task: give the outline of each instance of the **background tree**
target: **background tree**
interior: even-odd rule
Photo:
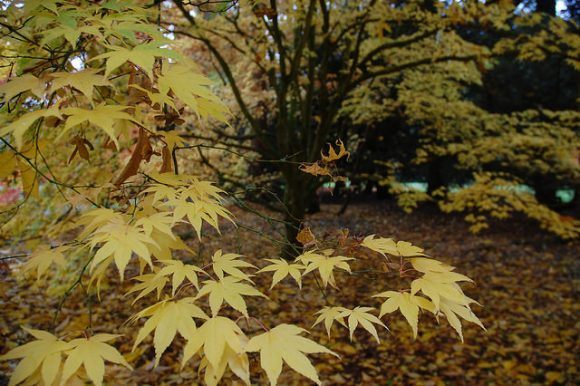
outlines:
[[[215,69],[231,89],[245,122],[239,135],[253,137],[252,147],[265,159],[281,161],[273,164],[282,175],[288,240],[294,240],[301,221],[320,181],[302,173],[297,166],[303,163],[312,163],[319,159],[323,145],[349,131],[337,118],[345,100],[360,87],[373,83],[377,79],[413,68],[451,61],[467,62],[482,59],[491,53],[488,48],[462,43],[451,27],[470,18],[495,17],[495,22],[500,23],[503,16],[502,8],[494,6],[483,13],[474,5],[464,9],[457,6],[451,8],[452,18],[443,7],[437,12],[426,10],[421,2],[406,2],[394,7],[383,1],[347,2],[321,2],[312,0],[293,2],[258,2],[251,8],[233,6],[227,12],[202,19],[193,17],[190,8],[182,1],[173,2],[190,25],[185,25],[177,18],[171,22],[177,35],[192,38],[200,42],[205,49],[194,50],[199,55],[208,51]],[[264,94],[254,93],[255,99],[246,98],[240,80],[249,77],[254,85],[263,85]],[[225,58],[224,51],[232,55]]]

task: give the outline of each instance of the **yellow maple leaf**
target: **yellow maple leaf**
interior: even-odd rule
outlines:
[[[187,341],[184,350],[182,362],[182,367],[194,355],[203,348],[203,354],[211,366],[215,369],[219,367],[222,360],[228,349],[232,350],[235,353],[239,354],[243,353],[242,342],[245,336],[237,324],[229,318],[218,316],[214,316],[205,321],[202,326],[186,337]]]
[[[466,296],[458,285],[455,283],[454,278],[449,278],[445,282],[441,281],[441,277],[436,276],[432,273],[428,273],[422,277],[414,280],[411,284],[411,294],[414,295],[419,291],[423,292],[426,296],[430,298],[434,305],[436,310],[439,310],[441,299],[444,298],[456,303],[463,305],[467,305],[474,300]],[[460,280],[469,279],[461,275]]]
[[[266,296],[255,288],[247,284],[239,283],[242,279],[231,276],[225,276],[218,281],[212,280],[205,281],[203,286],[195,298],[200,298],[209,294],[209,302],[213,317],[215,317],[218,313],[224,301],[237,311],[241,312],[244,316],[248,317],[247,307],[242,295],[247,296],[261,296],[267,298]]]
[[[415,338],[417,337],[418,329],[418,321],[419,307],[435,313],[435,306],[429,301],[427,299],[404,292],[387,291],[373,296],[374,297],[384,297],[388,298],[381,306],[379,318],[388,313],[392,313],[398,309],[405,318],[411,327]]]
[[[55,117],[60,118],[61,116],[58,105],[54,105],[49,108],[36,110],[25,114],[21,116],[16,120],[12,122],[2,129],[0,129],[0,136],[6,135],[11,133],[14,137],[17,148],[22,150],[24,142],[24,136],[32,124],[39,119],[49,117]]]
[[[145,234],[150,235],[156,230],[167,235],[172,238],[175,239],[174,235],[171,228],[173,227],[174,223],[173,214],[170,212],[158,212],[147,216],[139,217],[135,224],[135,225],[143,228]]]
[[[473,312],[468,305],[464,305],[453,302],[443,298],[440,303],[440,307],[441,311],[445,316],[448,321],[458,334],[462,342],[464,341],[460,319],[456,316],[458,315],[465,320],[476,324],[484,330],[486,330],[484,326],[477,316]]]
[[[15,173],[18,166],[17,159],[17,155],[12,152],[7,150],[3,150],[0,154],[0,179],[7,178]]]
[[[150,79],[153,79],[153,68],[156,57],[163,57],[177,59],[179,58],[179,54],[174,51],[160,47],[157,42],[147,44],[143,44],[130,48],[118,46],[108,46],[112,50],[106,53],[93,57],[91,60],[107,59],[106,66],[105,76],[108,77],[110,73],[125,63],[130,62],[139,67],[148,75]]]
[[[215,252],[212,257],[212,268],[219,279],[224,279],[224,272],[234,277],[252,282],[249,276],[237,268],[258,268],[247,262],[237,259],[243,255],[229,253],[223,254],[221,249]]]
[[[424,256],[423,249],[419,247],[413,245],[409,242],[405,241],[398,241],[397,244],[397,251],[399,256],[407,257],[414,256]]]
[[[290,263],[286,260],[282,259],[264,259],[272,264],[265,267],[258,271],[257,273],[270,272],[274,272],[270,289],[271,289],[282,280],[289,275],[294,279],[301,289],[302,283],[301,278],[302,274],[301,270],[307,269],[303,264]]]
[[[155,230],[150,236],[152,240],[154,240],[156,244],[149,244],[149,248],[151,252],[151,254],[161,261],[166,260],[172,260],[172,250],[185,250],[191,253],[193,253],[191,249],[184,243],[182,239],[175,235],[171,237],[165,233]]]
[[[166,202],[166,206],[174,206],[174,218],[177,222],[185,217],[187,220],[194,229],[199,239],[201,239],[202,222],[206,222],[219,232],[218,217],[221,217],[232,221],[230,217],[230,212],[217,201],[201,200],[191,201],[190,197],[181,196],[177,199],[173,199]]]
[[[205,384],[209,386],[217,386],[224,374],[227,367],[229,367],[235,375],[239,377],[247,386],[251,385],[250,379],[249,360],[247,355],[244,351],[240,353],[236,352],[226,345],[223,355],[217,367],[215,367],[210,363],[206,357],[202,358],[198,371],[201,371],[205,369],[204,380]],[[245,342],[245,336],[239,338]]]
[[[434,259],[424,258],[410,258],[409,260],[414,269],[418,271],[423,273],[434,272],[447,272],[451,271],[455,268],[442,262]]]
[[[388,330],[387,326],[382,323],[383,322],[374,315],[368,312],[374,309],[371,307],[355,307],[353,310],[345,309],[341,314],[342,317],[348,317],[348,325],[350,337],[352,341],[354,332],[359,324],[367,331],[376,339],[377,343],[381,343],[380,342],[377,331],[373,323],[381,326]]]
[[[27,73],[20,76],[15,77],[8,82],[0,85],[0,94],[4,94],[4,100],[7,101],[11,100],[15,96],[26,91],[30,91],[39,98],[42,98],[46,90],[46,81],[42,78],[40,79],[29,73]]]
[[[331,328],[334,322],[335,321],[344,326],[347,327],[344,321],[344,317],[343,313],[348,310],[343,307],[332,307],[326,306],[315,313],[319,315],[312,327],[315,326],[323,321],[328,335],[330,337]]]
[[[132,370],[132,368],[118,351],[112,346],[105,343],[119,336],[110,334],[98,334],[88,338],[84,338],[74,339],[68,343],[73,349],[67,352],[68,357],[64,364],[61,383],[64,384],[71,376],[77,372],[82,364],[87,374],[93,383],[97,386],[101,386],[103,380],[105,369],[104,360],[122,365]]]
[[[56,378],[61,366],[63,352],[71,348],[70,344],[59,339],[55,336],[45,331],[30,329],[23,327],[23,329],[36,338],[36,340],[15,348],[0,357],[0,360],[22,359],[13,372],[10,379],[9,386],[17,385],[34,374],[36,370],[40,368],[42,381],[47,385],[51,385]]]
[[[282,324],[266,332],[250,339],[245,348],[246,352],[260,352],[260,360],[261,366],[265,371],[272,386],[276,385],[284,362],[295,371],[308,378],[320,386],[321,383],[316,370],[309,360],[304,354],[323,353],[339,356],[335,353],[309,339],[300,336],[305,330],[294,325]]]
[[[316,251],[309,251],[297,257],[296,260],[302,262],[306,267],[306,268],[303,274],[304,275],[317,269],[325,287],[329,284],[334,287],[336,287],[333,271],[336,269],[340,269],[350,273],[351,272],[350,265],[346,262],[355,259],[343,256],[328,256],[334,251],[328,250],[318,254]]]
[[[125,218],[122,214],[113,210],[109,208],[96,208],[83,213],[77,224],[84,226],[83,231],[79,234],[78,239],[83,239],[88,236],[98,228],[110,222],[113,223],[120,223],[124,222]]]
[[[386,257],[386,254],[403,257],[420,256],[424,256],[423,249],[413,245],[411,243],[404,241],[395,242],[393,239],[380,237],[375,238],[375,235],[366,236],[363,240],[360,245],[379,253]]]
[[[398,253],[397,250],[396,243],[393,239],[380,237],[375,238],[375,235],[369,235],[363,239],[360,245],[367,248],[379,253],[386,257],[386,254],[395,255]]]
[[[103,130],[115,144],[119,149],[119,146],[115,131],[115,124],[121,122],[126,121],[135,122],[132,116],[124,111],[130,106],[114,105],[109,105],[101,104],[92,109],[88,109],[73,107],[63,108],[62,113],[68,116],[63,129],[60,133],[57,138],[60,138],[72,128],[86,121],[95,126]]]
[[[88,99],[92,101],[93,91],[93,87],[98,86],[112,86],[112,84],[102,75],[97,74],[101,69],[89,69],[72,73],[68,72],[61,72],[51,73],[50,75],[53,79],[51,88],[54,90],[67,86],[73,87],[85,95]]]
[[[163,67],[162,72],[158,78],[158,85],[160,93],[164,95],[168,94],[170,91],[202,118],[211,117],[221,122],[226,122],[229,111],[219,98],[210,91],[209,87],[212,83],[209,79],[199,73],[192,71],[192,67],[181,63],[177,63]]]
[[[127,291],[127,294],[130,294],[134,292],[141,291],[137,297],[133,300],[132,304],[136,303],[139,299],[156,290],[157,294],[157,299],[161,298],[161,293],[165,286],[169,282],[169,278],[152,273],[137,276],[132,279],[140,282]]]
[[[177,289],[183,282],[186,279],[195,286],[196,289],[199,289],[197,274],[205,272],[202,269],[192,264],[185,264],[178,260],[165,260],[161,262],[166,265],[155,275],[160,277],[165,276],[172,276],[172,296],[174,296]]]
[[[150,317],[139,331],[133,347],[133,351],[154,329],[155,331],[153,342],[155,349],[155,366],[159,363],[160,357],[170,344],[177,333],[187,339],[193,335],[196,330],[196,325],[193,318],[208,319],[208,316],[198,307],[194,303],[196,299],[189,297],[175,301],[173,300],[164,300],[153,305],[141,311],[133,316],[130,320],[133,321],[143,317]]]
[[[91,270],[112,255],[119,271],[121,280],[123,280],[125,269],[133,254],[134,253],[146,263],[152,266],[151,257],[151,252],[148,246],[157,244],[153,238],[145,234],[140,228],[122,223],[111,222],[95,230],[90,239],[91,250],[95,248],[98,243],[104,243],[96,252],[91,265]]]
[[[37,281],[39,281],[51,265],[55,264],[61,267],[64,267],[66,263],[63,252],[67,250],[67,248],[63,246],[51,249],[49,246],[41,246],[36,249],[30,257],[22,267],[22,273],[33,270],[36,270]]]

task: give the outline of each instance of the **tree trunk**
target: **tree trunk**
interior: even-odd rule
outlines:
[[[534,184],[535,196],[538,202],[554,210],[558,209],[560,203],[556,195],[557,188],[554,184],[546,183],[539,182],[539,183]]]
[[[313,182],[314,177],[304,174],[298,170],[287,170],[283,173],[285,186],[283,201],[286,212],[284,217],[285,225],[285,234],[287,243],[282,250],[282,256],[286,259],[292,259],[301,253],[302,246],[296,240],[302,222],[313,197],[316,191],[316,186]]]
[[[427,177],[428,187],[427,194],[431,195],[438,189],[444,186],[444,182],[441,170],[442,168],[442,164],[441,160],[437,158],[430,163],[428,167],[428,173]]]

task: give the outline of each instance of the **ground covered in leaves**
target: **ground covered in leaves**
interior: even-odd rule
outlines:
[[[545,235],[529,223],[515,221],[496,225],[481,235],[471,235],[461,218],[441,215],[429,208],[407,215],[389,203],[369,201],[351,205],[343,216],[336,216],[340,206],[324,204],[322,212],[308,218],[308,223],[318,238],[332,238],[339,229],[348,228],[352,236],[374,234],[412,242],[425,248],[429,254],[453,265],[476,281],[476,286],[465,286],[467,295],[479,301],[484,306],[473,308],[487,328],[486,333],[474,325],[464,323],[464,344],[443,318],[439,324],[429,315],[420,315],[418,340],[413,341],[411,330],[398,312],[383,317],[391,332],[380,331],[381,345],[363,331],[357,331],[354,342],[349,342],[347,329],[334,327],[330,340],[321,325],[313,329],[311,337],[341,355],[341,359],[326,355],[313,356],[324,384],[402,385],[557,384],[573,384],[578,377],[578,306],[575,301],[578,284],[578,244],[565,244]],[[0,355],[31,338],[20,329],[20,325],[49,330],[54,326],[57,333],[82,333],[90,323],[94,332],[116,332],[125,334],[114,343],[134,367],[134,372],[115,367],[108,370],[109,384],[144,385],[198,384],[197,363],[192,360],[180,371],[180,364],[183,342],[179,337],[164,355],[159,366],[153,369],[154,352],[150,338],[131,354],[133,340],[140,325],[124,325],[127,318],[155,299],[145,298],[131,306],[132,298],[120,294],[116,270],[112,269],[109,282],[103,285],[100,302],[97,298],[86,299],[79,289],[67,299],[55,322],[54,311],[71,280],[58,277],[42,285],[17,278],[18,263],[4,264],[0,267]],[[313,314],[328,302],[349,307],[359,305],[380,306],[380,299],[370,298],[372,294],[398,288],[387,276],[360,272],[352,275],[337,274],[338,290],[330,290],[323,295],[313,279],[306,279],[302,291],[288,278],[269,292],[270,274],[256,276],[258,285],[271,299],[249,300],[249,312],[269,326],[291,322],[309,329],[316,318]],[[194,261],[207,261],[216,249],[244,254],[256,266],[266,265],[259,259],[277,257],[277,225],[258,216],[233,208],[240,227],[224,224],[221,239],[212,234],[201,246],[192,235],[187,241],[199,255]],[[307,380],[292,372],[284,372],[279,384],[297,385],[308,384]],[[1,362],[0,367],[0,385],[7,384],[10,369],[15,363]],[[268,384],[253,356],[253,384]],[[223,384],[241,384],[227,374]],[[258,327],[241,324],[250,336]]]

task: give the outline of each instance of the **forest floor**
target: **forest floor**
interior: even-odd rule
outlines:
[[[399,313],[390,314],[383,318],[391,331],[380,331],[380,345],[365,331],[356,331],[354,342],[349,342],[347,330],[333,327],[332,339],[328,338],[322,326],[313,327],[310,337],[338,353],[341,359],[326,355],[313,355],[323,385],[454,385],[573,384],[579,379],[577,359],[580,355],[577,292],[579,281],[578,244],[561,243],[525,221],[514,221],[501,223],[478,235],[471,235],[461,218],[440,214],[429,207],[407,215],[390,203],[370,200],[350,205],[343,216],[337,216],[340,205],[322,205],[322,212],[308,217],[308,224],[319,238],[332,237],[339,229],[348,228],[352,236],[374,234],[411,242],[425,248],[427,253],[457,267],[457,271],[475,279],[476,286],[465,286],[466,294],[484,305],[473,309],[486,326],[487,332],[472,324],[464,323],[465,344],[461,342],[453,330],[443,318],[439,324],[429,315],[420,315],[418,339],[413,340],[410,328]],[[131,354],[133,340],[140,325],[123,324],[127,318],[154,299],[146,298],[131,306],[131,298],[121,296],[113,287],[119,286],[117,270],[111,270],[109,283],[103,285],[100,304],[93,304],[91,320],[94,331],[126,334],[114,343],[134,367],[134,371],[113,367],[107,378],[110,385],[168,385],[197,384],[199,379],[193,359],[180,371],[183,339],[178,337],[163,357],[159,366],[153,369],[154,352],[150,337]],[[66,284],[56,280],[39,286],[27,280],[17,280],[8,272],[18,267],[6,264],[0,267],[0,355],[31,338],[20,329],[20,325],[49,330],[59,298],[45,295],[61,293]],[[306,278],[302,291],[288,278],[269,292],[270,274],[256,276],[256,283],[271,299],[248,300],[249,311],[270,327],[280,323],[294,323],[309,329],[316,318],[313,314],[324,306],[326,301],[313,279]],[[187,241],[205,260],[217,249],[244,254],[252,264],[265,266],[261,259],[277,257],[277,245],[266,237],[279,238],[275,226],[255,215],[233,208],[237,221],[243,226],[236,228],[224,222],[221,239],[214,234],[205,239],[202,245],[193,237]],[[369,296],[394,288],[385,277],[364,277],[357,275],[337,274],[338,290],[329,290],[326,299],[344,306],[367,305],[379,308],[380,301]],[[65,302],[58,320],[57,333],[86,329],[89,319],[85,297],[78,291]],[[280,379],[280,385],[308,385],[307,379],[287,370]],[[267,384],[254,359],[252,364],[253,384]],[[0,385],[7,383],[10,364],[3,361],[0,365]],[[223,384],[242,384],[227,374]],[[248,231],[246,227],[263,232],[267,237]]]

